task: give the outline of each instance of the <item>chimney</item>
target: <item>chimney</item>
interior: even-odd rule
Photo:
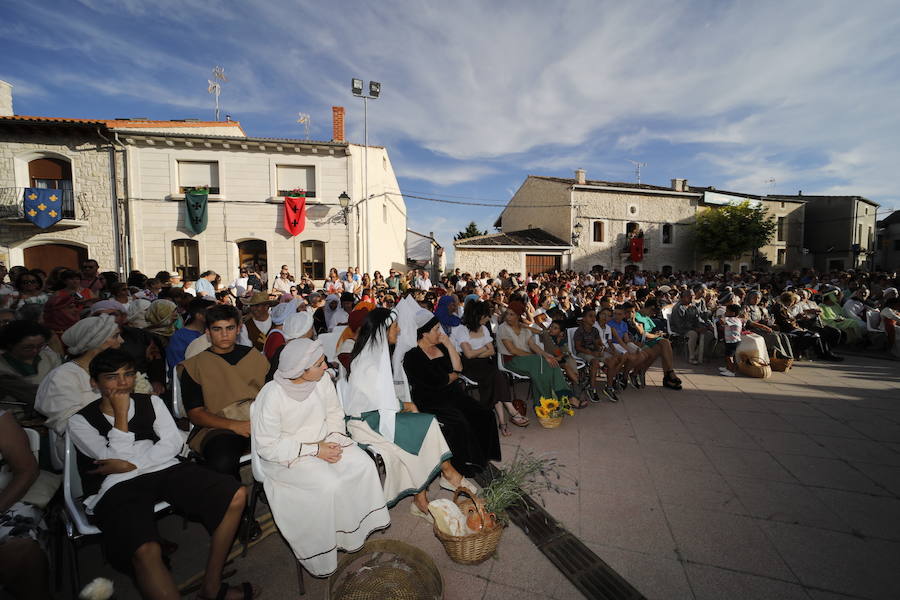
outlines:
[[[671,179],[671,186],[674,191],[684,192],[689,190],[688,189],[687,179]]]
[[[584,169],[575,169],[575,175],[576,183],[582,185],[586,184],[586,173]]]
[[[0,79],[0,116],[14,116],[13,108],[12,85]]]
[[[345,130],[344,121],[345,109],[341,106],[332,106],[333,118],[333,132],[332,141],[337,142],[345,142]]]

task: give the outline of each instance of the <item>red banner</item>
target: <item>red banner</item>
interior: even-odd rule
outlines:
[[[301,197],[285,197],[284,208],[284,228],[293,236],[300,234],[305,229],[306,211],[305,202],[307,198]]]
[[[640,237],[635,237],[630,240],[630,260],[633,262],[639,262],[643,260],[644,250],[644,244],[643,246],[644,239]]]

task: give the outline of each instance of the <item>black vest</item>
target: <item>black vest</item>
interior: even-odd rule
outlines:
[[[133,394],[134,414],[128,423],[129,431],[134,433],[135,441],[144,440],[152,440],[154,444],[160,440],[153,428],[156,416],[150,396],[142,394]],[[105,475],[87,473],[97,468],[92,457],[85,456],[76,446],[77,464],[81,478],[84,495],[89,496],[97,493],[105,479]],[[100,398],[86,406],[78,412],[102,436],[107,438],[112,426],[100,409]]]

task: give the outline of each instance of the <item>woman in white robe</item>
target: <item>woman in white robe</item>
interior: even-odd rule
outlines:
[[[478,488],[458,472],[449,461],[452,455],[438,423],[433,415],[418,412],[412,402],[400,402],[396,397],[389,353],[389,344],[395,344],[400,330],[396,313],[381,307],[369,312],[360,328],[349,362],[349,376],[340,378],[338,385],[347,420],[347,430],[356,442],[372,446],[384,460],[386,475],[383,487],[384,497],[388,507],[392,507],[409,494],[416,496],[410,508],[412,514],[428,519],[427,487],[440,472],[440,486],[451,491],[462,485],[477,493]]]
[[[285,346],[274,379],[262,388],[251,408],[251,441],[264,475],[264,487],[276,524],[304,568],[314,576],[327,577],[337,568],[337,549],[353,552],[361,547],[370,533],[388,526],[390,519],[383,497],[378,473],[372,460],[345,434],[344,417],[332,381],[323,375],[327,368],[321,344],[314,340],[298,339]]]

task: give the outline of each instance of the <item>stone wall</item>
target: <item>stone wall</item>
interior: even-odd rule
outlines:
[[[525,273],[525,252],[520,250],[468,249],[457,247],[455,253],[454,268],[458,268],[463,272],[473,273],[485,271],[495,276],[503,269],[513,272]]]
[[[37,158],[61,158],[71,162],[76,222],[65,220],[44,231],[33,225],[0,221],[0,253],[5,254],[9,265],[24,264],[24,248],[49,243],[63,243],[86,248],[89,256],[99,261],[101,270],[116,270],[115,259],[116,238],[113,225],[111,193],[110,151],[96,135],[58,130],[43,133],[25,132],[12,127],[0,129],[0,188],[6,201],[21,201],[24,187],[29,187],[28,162]]]

